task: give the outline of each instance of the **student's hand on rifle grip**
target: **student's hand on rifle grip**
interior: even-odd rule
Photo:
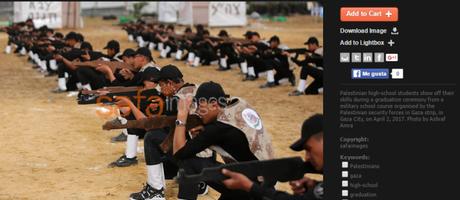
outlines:
[[[195,127],[191,129],[190,128],[190,133],[192,136],[192,138],[196,137],[198,134],[204,130],[204,126],[200,125],[196,127]]]
[[[126,107],[131,105],[132,103],[130,99],[126,97],[121,96],[117,96],[116,98],[115,96],[115,104],[119,107]]]
[[[99,64],[97,68],[95,69],[106,74],[108,74],[112,73],[112,71],[108,65],[103,64]]]
[[[243,190],[247,192],[249,192],[251,189],[253,185],[253,182],[243,174],[231,171],[226,169],[222,169],[222,174],[230,178],[223,181],[222,182],[228,189],[237,190]]]
[[[124,68],[120,70],[120,74],[122,75],[124,79],[129,80],[131,80],[134,76],[134,74],[128,69]]]
[[[306,188],[313,188],[315,183],[314,180],[311,179],[307,177],[304,177],[304,178],[294,181],[290,181],[289,184],[291,185],[291,189],[292,189],[294,194],[300,195],[306,192]]]
[[[84,54],[81,56],[84,60],[89,61],[90,60],[90,56],[88,52],[86,50],[85,54]]]
[[[49,45],[47,49],[48,52],[52,52],[56,50],[56,48],[54,46],[50,45]]]
[[[62,61],[63,59],[63,57],[61,55],[57,54],[55,56],[54,54],[54,59],[57,61]]]
[[[289,57],[290,57],[290,53],[286,51],[282,51],[281,55],[283,55]]]

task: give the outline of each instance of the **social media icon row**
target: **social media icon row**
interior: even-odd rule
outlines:
[[[392,53],[372,52],[362,52],[364,53],[358,52],[341,52],[340,55],[340,63],[369,63],[373,63],[394,62],[398,62],[398,54],[396,53]]]
[[[353,68],[351,71],[351,78],[354,79],[390,79],[390,75],[392,79],[403,79],[404,77],[404,70],[400,68],[395,68],[391,69],[391,73],[390,73],[390,69],[386,68]]]

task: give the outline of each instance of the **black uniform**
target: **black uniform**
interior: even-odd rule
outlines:
[[[166,154],[159,148],[160,145],[167,136],[169,132],[169,127],[165,128],[151,130],[145,133],[144,142],[144,153],[145,157],[146,165],[154,165],[162,163],[165,171],[165,178],[169,179],[173,177],[177,174],[178,168],[177,164],[173,161],[172,157],[172,153],[170,152]],[[165,100],[165,104],[164,109],[162,115],[173,116],[177,115],[177,105],[178,99],[177,95],[172,97],[163,97]],[[185,83],[182,87],[191,86],[194,84]]]
[[[276,85],[277,84],[279,84],[279,80],[283,79],[284,78],[291,78],[295,75],[293,73],[289,68],[289,66],[288,57],[281,54],[282,50],[279,48],[269,48],[263,52],[263,58],[265,65],[268,69],[274,69],[276,72],[275,77],[274,75]]]
[[[79,67],[76,72],[79,79],[82,85],[89,84],[91,85],[91,89],[95,90],[106,86],[110,85],[110,81],[106,78],[105,74],[91,67]],[[90,56],[90,61],[93,61],[102,58],[106,58],[110,60],[111,61],[120,61],[121,54],[117,54],[112,57],[110,57],[106,55],[101,52],[91,51],[87,51]],[[119,75],[119,69],[118,69],[114,72],[113,72],[117,80],[121,82],[125,82],[126,81],[120,73]]]
[[[229,42],[225,42],[218,45],[218,52],[219,58],[227,58],[226,63],[225,64],[221,63],[218,64],[223,68],[222,66],[226,66],[226,69],[230,69],[230,65],[237,63],[239,64],[240,62],[240,58],[239,60],[238,55],[235,50],[233,45],[235,44]]]
[[[146,115],[152,114],[156,114],[160,111],[151,111],[149,107],[151,103],[151,100],[148,100],[152,97],[157,96],[164,100],[159,92],[155,89],[150,89],[148,90],[143,91],[138,95],[140,96],[134,95],[130,96],[130,100],[135,104],[140,111]],[[127,131],[129,135],[136,135],[140,137],[138,138],[148,138],[144,135],[147,133],[145,129],[129,128],[128,127]],[[136,120],[135,116],[131,113],[126,117],[124,117],[128,120]]]
[[[248,64],[248,67],[254,67],[255,72],[255,76],[258,77],[258,73],[264,72],[270,70],[271,68],[265,65],[265,63],[263,59],[263,52],[264,52],[270,47],[265,43],[260,41],[252,45],[256,46],[257,49],[253,54],[245,56]]]
[[[257,158],[250,150],[248,141],[244,133],[240,130],[230,125],[216,121],[209,124],[205,125],[204,130],[194,138],[189,140],[181,149],[174,154],[174,157],[179,160],[180,166],[184,169],[187,174],[195,174],[200,173],[203,168],[218,166],[222,164],[214,160],[206,160],[208,161],[198,160],[194,155],[211,146],[218,146],[220,147],[238,161],[246,161],[257,160]],[[221,195],[220,199],[253,199],[250,194],[242,191],[229,190],[221,182],[207,182],[207,184],[222,194]],[[196,197],[188,191],[186,187],[179,185],[179,198],[186,199],[196,199]]]
[[[111,86],[126,86],[124,87],[133,86],[140,86],[143,84],[142,81],[143,74],[147,69],[147,71],[154,70],[159,70],[155,67],[152,66],[154,65],[150,65],[150,67],[147,67],[144,69],[139,70],[139,72],[135,73],[133,78],[130,80],[126,80],[121,76],[116,76],[115,75],[116,79],[107,85]],[[117,71],[114,73],[118,73],[118,69]]]
[[[305,80],[307,80],[308,75],[309,75],[314,78],[314,81],[304,90],[305,94],[319,94],[318,89],[322,87],[323,87],[323,58],[320,54],[313,53],[311,56],[302,61],[298,61],[297,59],[293,59],[293,60],[297,65],[301,66],[300,79]],[[310,65],[310,63],[314,64],[315,66]]]
[[[69,78],[67,82],[67,90],[70,91],[77,89],[76,87],[76,83],[79,82],[78,76],[76,72],[76,70],[73,70],[69,68],[62,62],[58,62],[58,78],[64,78],[66,72],[69,76]],[[70,61],[72,61],[78,58],[80,58],[83,53],[83,51],[77,48],[71,48],[71,49],[62,53],[61,56]]]

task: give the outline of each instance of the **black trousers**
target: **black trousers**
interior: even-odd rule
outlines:
[[[172,50],[168,53],[168,57],[172,52],[176,52],[178,48],[178,45],[173,42],[168,40],[168,41],[165,42],[164,47],[166,48],[168,45],[171,49]]]
[[[135,135],[139,137],[141,139],[145,137],[146,131],[145,129],[129,128],[127,128],[127,133],[130,135]],[[135,116],[131,113],[128,113],[130,114],[125,117],[128,120],[136,120]]]
[[[46,60],[47,64],[47,70],[48,72],[55,71],[51,69],[50,64],[50,60],[54,59],[53,58],[53,54],[48,52],[46,52],[44,56],[44,60]]]
[[[304,94],[318,94],[318,89],[322,87],[323,87],[323,70],[318,69],[318,68],[307,65],[306,66],[302,66],[300,74],[300,79],[307,80],[308,75],[309,75],[314,78],[314,81],[309,85],[307,87],[304,92],[306,93]]]
[[[98,71],[93,68],[87,67],[79,67],[76,71],[76,73],[82,85],[89,84],[91,85],[91,89],[95,90],[103,87],[106,86],[108,81],[106,79],[104,74]]]
[[[186,60],[188,56],[188,55],[191,51],[192,48],[190,44],[189,46],[186,42],[181,42],[178,46],[178,50],[184,51],[183,52],[184,54],[182,56],[182,60]]]
[[[201,59],[200,62],[204,65],[210,65],[210,61],[211,62],[218,59],[218,57],[216,53],[213,49],[207,48],[199,48],[195,50],[195,55]]]
[[[237,63],[239,64],[240,63],[240,59],[236,53],[233,48],[230,48],[225,46],[220,48],[219,49],[219,58],[223,58],[227,57],[226,63],[227,69],[230,69],[230,65]],[[219,59],[219,64],[223,69],[222,64]]]
[[[182,50],[183,51],[185,50],[189,52],[189,50],[190,52],[192,48],[191,45],[190,45],[185,42],[181,42],[179,46],[178,45],[178,50]]]
[[[294,76],[293,72],[289,69],[289,67],[288,63],[284,63],[274,59],[268,59],[264,60],[265,64],[268,69],[274,69],[276,72],[275,76],[274,74],[275,83],[278,84],[280,79],[286,78],[290,78]]]
[[[178,167],[172,156],[172,152],[165,153],[160,149],[160,145],[167,136],[169,131],[166,129],[155,129],[147,132],[144,137],[144,153],[145,157],[146,165],[154,165],[158,164],[163,163],[163,167],[166,179],[171,179],[177,175]]]
[[[201,172],[203,168],[216,167],[222,165],[222,163],[220,163],[215,160],[195,157],[190,159],[182,160],[178,162],[180,167],[185,170],[186,174],[197,174]],[[253,199],[250,194],[244,191],[240,190],[232,190],[228,189],[220,182],[206,182],[208,185],[220,193],[221,193],[220,200],[242,200]],[[185,199],[193,200],[197,198],[197,194],[193,194],[192,190],[194,186],[179,184],[179,189],[178,198]]]
[[[254,67],[255,75],[257,78],[259,73],[267,71],[273,69],[269,67],[268,67],[264,61],[264,60],[253,55],[250,55],[246,57],[246,59],[248,64],[248,68],[252,66],[253,67]]]
[[[58,78],[63,78],[65,77],[65,73],[67,72],[69,76],[66,86],[68,91],[73,91],[77,89],[76,84],[79,80],[75,70],[68,69],[65,65],[64,63],[60,62],[58,64]]]

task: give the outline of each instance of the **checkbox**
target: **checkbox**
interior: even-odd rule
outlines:
[[[347,197],[348,195],[348,190],[342,190],[342,195],[343,197]]]
[[[342,171],[342,178],[347,178],[348,176],[348,171]]]
[[[342,187],[348,187],[348,182],[349,181],[346,180],[342,181]]]
[[[348,162],[344,161],[342,163],[342,168],[348,168]]]

